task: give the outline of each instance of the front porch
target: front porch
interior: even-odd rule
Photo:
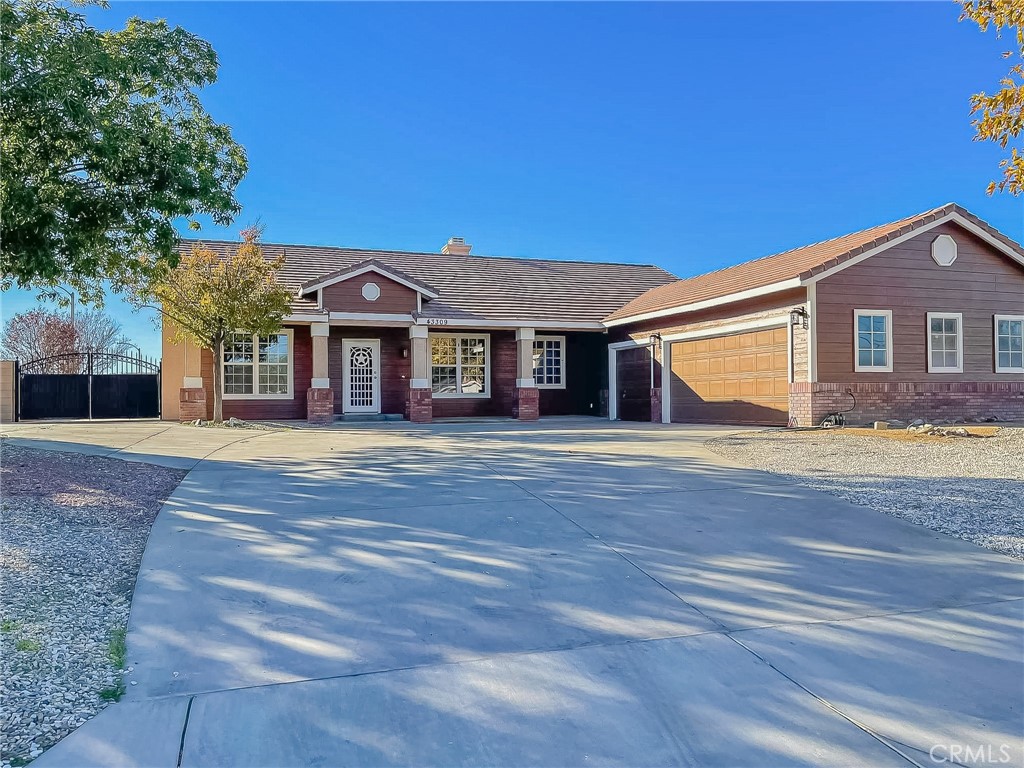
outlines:
[[[225,395],[223,417],[262,421],[290,421],[303,418],[312,425],[332,424],[335,420],[354,421],[403,420],[424,424],[434,420],[499,418],[533,422],[543,416],[599,416],[607,414],[606,347],[603,333],[536,329],[457,328],[420,325],[360,325],[326,322],[287,326],[278,338],[287,348],[288,387],[273,393],[259,392],[271,364],[262,362],[259,339],[248,349],[248,356],[225,352],[225,365],[239,367],[241,374],[226,371],[225,381],[252,380],[252,393]],[[186,358],[179,405],[180,419],[209,418],[212,410],[213,355],[205,350],[192,361]]]

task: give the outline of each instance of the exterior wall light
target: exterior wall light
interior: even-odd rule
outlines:
[[[794,308],[790,312],[790,326],[799,326],[804,329],[808,329],[809,315],[806,309],[803,306]]]

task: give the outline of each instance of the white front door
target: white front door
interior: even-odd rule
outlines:
[[[380,381],[379,377],[380,355],[380,339],[345,339],[343,343],[343,413],[380,413]]]

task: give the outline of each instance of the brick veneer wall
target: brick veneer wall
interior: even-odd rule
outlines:
[[[314,424],[331,424],[334,419],[334,390],[330,388],[308,388],[307,393],[307,422]]]
[[[201,419],[206,420],[208,416],[206,390],[200,387],[198,388],[179,388],[179,420],[183,422]]]
[[[662,420],[662,391],[661,387],[651,388],[651,417],[650,419],[652,423],[660,423]]]
[[[408,393],[408,400],[406,410],[406,416],[409,421],[416,423],[429,423],[432,419],[432,390],[421,388],[419,389],[410,389]]]
[[[800,382],[790,384],[790,426],[810,426],[818,424],[831,412],[844,411],[854,402],[846,392],[850,389],[856,399],[856,407],[846,415],[847,423],[856,424],[888,419],[911,420],[915,418],[930,420],[976,419],[994,416],[1001,420],[1024,420],[1024,381],[1002,382],[905,383],[901,382],[816,383]]]
[[[539,407],[539,390],[535,388],[518,388],[515,390],[516,396],[516,402],[513,412],[513,416],[519,420],[530,421],[539,419],[540,414]]]

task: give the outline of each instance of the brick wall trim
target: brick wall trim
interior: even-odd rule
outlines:
[[[823,383],[793,382],[789,389],[790,426],[815,426],[830,413],[851,410],[845,415],[849,424],[867,423],[876,420],[897,419],[908,421],[917,418],[928,420],[971,420],[994,417],[1002,421],[1024,420],[1024,381],[1000,382],[835,382]],[[848,389],[857,403],[847,394]]]

